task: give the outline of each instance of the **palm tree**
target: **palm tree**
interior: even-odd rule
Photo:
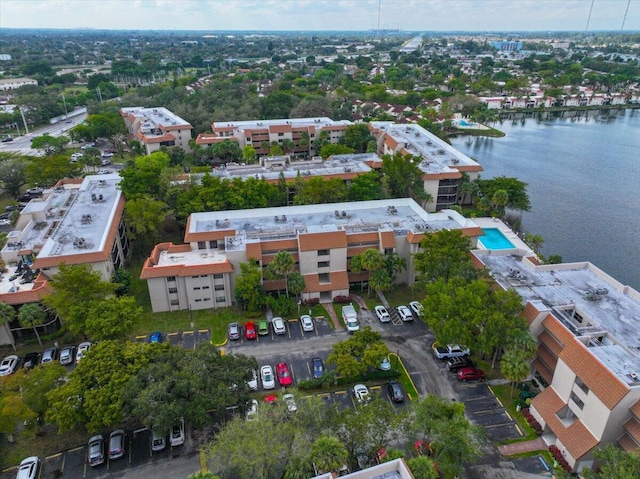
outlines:
[[[504,216],[506,206],[509,202],[509,196],[507,191],[503,189],[499,189],[501,190],[496,190],[491,199],[491,205],[493,206],[500,217]]]
[[[123,152],[124,152],[123,143],[126,139],[125,135],[123,133],[117,132],[110,137],[110,140],[117,154],[122,158],[124,157]]]
[[[267,267],[267,276],[277,279],[280,278],[284,278],[285,280],[286,295],[289,297],[288,282],[288,277],[295,269],[295,261],[292,255],[286,251],[279,251],[274,257]]]
[[[526,354],[521,351],[513,349],[504,354],[501,360],[501,371],[505,378],[511,381],[511,398],[513,395],[514,383],[524,381],[530,373],[530,363]]]
[[[282,145],[281,145],[284,152],[288,154],[292,153],[294,151],[295,145],[293,141],[287,138],[282,141]]]
[[[321,436],[313,443],[311,450],[311,459],[318,472],[337,472],[339,468],[345,464],[348,457],[348,452],[343,443],[338,439],[332,436]]]
[[[18,314],[18,321],[22,327],[32,327],[35,333],[40,346],[43,345],[37,330],[37,326],[44,324],[46,317],[46,313],[39,303],[29,303],[22,306],[21,307]]]
[[[0,322],[5,328],[8,336],[11,342],[12,346],[15,352],[16,350],[15,342],[10,327],[10,322],[15,318],[16,314],[14,307],[5,303],[0,303]]]
[[[371,281],[371,274],[376,271],[384,267],[385,263],[384,258],[382,254],[379,250],[375,249],[369,249],[360,255],[361,257],[361,267],[369,273],[369,278]],[[370,294],[371,285],[369,283],[368,292]]]
[[[406,259],[399,256],[395,251],[391,253],[387,253],[384,257],[385,267],[389,274],[392,283],[398,274],[407,268],[407,264]]]
[[[300,141],[299,143],[301,147],[306,147],[307,151],[307,156],[311,155],[310,154],[310,144],[311,146],[309,133],[306,131],[302,131],[300,137]]]

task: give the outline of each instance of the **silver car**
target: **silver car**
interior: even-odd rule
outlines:
[[[88,446],[87,457],[89,465],[93,467],[100,465],[104,462],[104,443],[102,435],[95,435],[89,439]]]
[[[306,332],[313,332],[314,330],[314,325],[313,320],[310,315],[302,315],[300,318],[300,322],[302,326],[303,331]]]
[[[274,317],[272,321],[272,326],[274,331],[276,335],[281,335],[286,334],[286,327],[282,318],[280,317]]]
[[[123,457],[125,450],[125,433],[123,429],[118,429],[110,434],[108,455],[110,460],[114,460]]]

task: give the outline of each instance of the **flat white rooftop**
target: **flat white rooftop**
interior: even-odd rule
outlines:
[[[223,263],[225,262],[227,258],[225,253],[218,250],[196,250],[186,252],[170,253],[167,251],[162,251],[160,254],[157,266],[171,266],[180,265],[189,266],[206,264]]]
[[[236,237],[227,239],[226,250],[243,249],[246,241],[265,239],[280,239],[295,238],[300,234],[324,231],[336,231],[345,230],[347,234],[354,233],[384,231],[394,231],[397,236],[405,236],[411,231],[416,233],[477,226],[472,221],[451,210],[443,210],[437,213],[427,213],[414,200],[407,198],[397,199],[268,208],[214,212],[193,213],[190,218],[189,233],[198,233],[231,229],[236,231]]]
[[[168,127],[182,125],[186,127],[192,127],[188,122],[164,107],[147,108],[139,107],[126,107],[121,109],[121,110],[138,118],[142,121],[141,128],[142,132],[148,135],[154,130],[158,129],[162,126]]]
[[[37,258],[52,257],[63,257],[69,255],[90,253],[102,250],[121,195],[118,185],[121,177],[117,174],[87,176],[80,185],[70,184],[47,191],[42,199],[31,200],[21,213],[21,220],[25,216],[27,223],[23,229],[11,231],[8,235],[6,244],[1,254],[23,250],[39,250]]]
[[[477,256],[487,265],[494,279],[506,288],[514,288],[525,301],[540,302],[552,310],[555,316],[575,335],[581,338],[595,356],[620,378],[631,385],[640,386],[640,293],[622,285],[590,263],[575,263],[534,267],[520,256],[486,251],[476,251]]]
[[[430,174],[458,172],[457,167],[468,166],[481,167],[478,163],[417,124],[396,124],[390,121],[373,121],[371,125],[386,132],[396,140],[404,145],[405,149],[413,155],[422,158],[419,167],[424,173]]]
[[[299,174],[303,177],[341,175],[351,173],[363,174],[372,170],[364,161],[380,162],[382,161],[378,156],[372,153],[365,154],[335,155],[329,159],[323,161],[320,156],[305,160],[292,161],[287,157],[273,157],[263,158],[260,163],[250,164],[229,163],[213,169],[211,176],[229,179],[253,177],[257,179],[278,180],[281,174],[288,180],[294,180]],[[203,174],[193,175],[197,178],[202,178]]]
[[[296,127],[302,127],[313,126],[320,127],[342,125],[346,126],[354,124],[347,120],[333,120],[327,117],[311,117],[309,118],[273,119],[265,120],[228,121],[214,122],[212,127],[216,128],[233,127],[240,129],[256,129],[270,126],[289,125]]]

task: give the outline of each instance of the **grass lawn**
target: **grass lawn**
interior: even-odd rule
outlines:
[[[403,363],[401,359],[396,353],[391,353],[389,357],[392,367],[400,372],[400,376],[398,380],[406,392],[407,396],[410,400],[417,400],[420,396]]]

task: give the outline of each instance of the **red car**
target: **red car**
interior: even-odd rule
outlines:
[[[292,379],[287,363],[282,362],[276,365],[276,373],[279,383],[281,387],[286,387],[292,385]]]
[[[252,321],[248,321],[244,323],[245,338],[248,340],[252,340],[256,339],[257,335],[255,325],[256,324]]]
[[[473,367],[462,367],[457,372],[457,376],[460,381],[475,380],[484,381],[485,377],[484,372],[480,369]]]

